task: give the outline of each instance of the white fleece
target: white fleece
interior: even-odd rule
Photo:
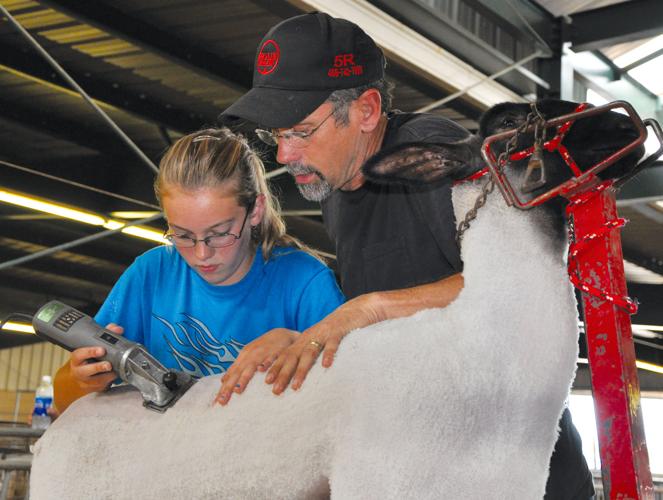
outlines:
[[[323,498],[331,494],[332,499],[535,499],[543,496],[559,418],[575,372],[578,334],[575,299],[566,272],[563,246],[550,241],[548,223],[539,212],[507,208],[500,194],[494,191],[463,239],[465,289],[448,308],[424,310],[410,317],[387,321],[352,332],[342,343],[332,369],[314,366],[301,390],[275,397],[260,375],[226,407],[211,406],[219,386],[219,376],[201,379],[175,406],[162,415],[142,408],[140,394],[128,387],[88,396],[76,402],[50,427],[36,445],[30,484],[31,499],[264,499]],[[453,202],[459,221],[480,191],[480,181],[453,188]]]

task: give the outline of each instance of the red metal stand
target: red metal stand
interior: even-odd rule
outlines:
[[[559,195],[569,198],[567,213],[571,243],[569,250],[569,275],[574,285],[581,290],[590,370],[599,440],[604,496],[613,500],[653,500],[654,493],[645,440],[630,315],[637,311],[637,306],[627,295],[619,228],[626,222],[617,216],[614,180],[600,183],[596,175],[644,143],[647,136],[646,126],[651,126],[661,145],[658,151],[642,162],[629,174],[616,183],[623,183],[663,154],[663,132],[659,124],[652,120],[642,121],[630,104],[620,100],[600,107],[587,109],[581,104],[574,113],[546,121],[541,127],[558,127],[555,137],[539,146],[549,152],[557,151],[573,173],[571,179],[533,198],[521,199],[522,193],[511,185],[502,168],[505,161],[518,161],[531,157],[535,146],[510,154],[508,160],[497,158],[491,148],[494,143],[511,139],[518,131],[514,130],[491,136],[484,141],[482,152],[493,177],[509,205],[522,209],[528,209]],[[588,169],[581,171],[562,142],[569,129],[576,120],[606,112],[620,108],[628,114],[639,134],[636,140]]]
[[[572,239],[577,243],[583,242],[583,249],[575,256],[576,270],[581,285],[605,291],[605,298],[595,296],[583,291],[583,305],[588,354],[599,440],[604,494],[609,499],[654,499],[653,487],[644,433],[634,349],[628,304],[615,305],[615,298],[627,297],[621,244],[614,189],[608,188],[573,197],[568,208]]]

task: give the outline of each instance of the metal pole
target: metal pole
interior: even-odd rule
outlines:
[[[23,454],[2,456],[0,459],[0,470],[4,470],[8,472],[19,470],[29,470],[31,466],[32,459],[32,455],[28,453]],[[8,474],[6,472],[5,476],[6,478]]]
[[[147,223],[163,217],[163,213],[160,213],[149,217],[128,223],[121,227],[116,229],[107,230],[59,245],[26,256],[0,263],[0,270],[2,270],[43,257],[50,255],[56,252],[68,249],[86,243],[109,236],[110,235],[121,231],[127,227]]]
[[[614,305],[613,301],[582,293],[589,365],[598,431],[603,485],[605,498],[615,499],[653,499],[653,486],[645,440],[632,332],[629,312]],[[591,235],[599,234],[617,218],[615,190],[611,188],[602,191],[581,204],[571,205],[569,221],[575,241],[593,240],[587,246],[585,251],[577,256],[577,270],[581,281],[587,285],[605,291],[613,296],[627,296],[619,229],[614,228],[596,239]]]
[[[441,106],[465,94],[471,89],[484,83],[495,79],[519,67],[536,58],[541,57],[543,54],[542,50],[538,50],[532,54],[531,54],[507,67],[460,90],[444,98],[434,102],[419,109],[415,112],[426,112]]]
[[[44,429],[34,429],[30,427],[17,427],[5,425],[1,425],[0,428],[0,437],[27,438],[38,438],[44,433]]]
[[[18,417],[19,409],[20,405],[21,391],[17,389],[16,391],[15,404],[13,419],[13,423],[18,421]]]

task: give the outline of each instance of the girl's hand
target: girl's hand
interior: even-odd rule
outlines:
[[[105,355],[105,348],[96,346],[79,348],[73,351],[70,356],[70,370],[72,377],[85,392],[100,392],[106,390],[108,387],[118,376],[112,369],[110,361],[93,361]],[[124,330],[121,326],[111,323],[106,326],[107,329],[117,334],[123,334]]]
[[[224,406],[229,402],[233,392],[240,394],[243,392],[256,371],[263,372],[267,370],[278,356],[282,352],[297,340],[300,336],[299,332],[282,328],[277,328],[266,333],[245,346],[240,353],[238,357],[221,379],[222,386],[217,395],[215,401]]]

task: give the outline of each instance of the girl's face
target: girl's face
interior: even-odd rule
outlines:
[[[259,195],[254,207],[247,216],[247,209],[238,204],[232,185],[222,184],[215,187],[187,190],[177,186],[165,186],[161,201],[169,226],[169,232],[181,240],[189,238],[198,240],[194,246],[190,248],[174,245],[182,257],[206,282],[215,285],[230,285],[238,282],[249,272],[255,253],[251,243],[251,227],[260,224],[263,212],[263,197]],[[246,220],[240,237],[227,246],[220,248],[211,248],[201,240],[208,237],[230,233],[238,236],[246,216]]]

